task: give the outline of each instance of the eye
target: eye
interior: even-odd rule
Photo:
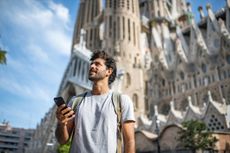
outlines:
[[[97,66],[101,66],[103,65],[99,62],[95,62],[95,65]]]

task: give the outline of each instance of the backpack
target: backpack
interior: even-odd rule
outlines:
[[[122,146],[123,142],[122,131],[122,113],[121,98],[121,94],[117,92],[113,92],[112,95],[112,103],[114,107],[114,110],[117,116],[117,149],[116,153],[122,153]],[[85,97],[87,93],[86,91],[85,93],[80,95],[73,100],[72,109],[74,110],[79,106],[80,106],[81,103]]]

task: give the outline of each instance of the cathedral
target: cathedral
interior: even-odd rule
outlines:
[[[199,120],[205,123],[209,131],[213,133],[219,140],[213,149],[218,150],[230,150],[230,55],[230,0],[226,0],[225,6],[217,12],[213,12],[211,4],[207,4],[206,7],[207,16],[204,15],[204,8],[199,7],[200,18],[199,22],[195,21],[194,15],[191,10],[191,5],[184,0],[106,0],[105,3],[101,0],[81,0],[79,6],[73,37],[71,53],[70,59],[59,88],[58,95],[63,97],[67,101],[73,96],[91,89],[91,83],[88,79],[89,58],[94,51],[103,49],[116,59],[118,66],[118,71],[117,78],[112,86],[112,90],[121,92],[130,96],[133,101],[136,118],[136,148],[137,152],[149,152],[157,150],[157,142],[165,152],[175,152],[181,148],[180,144],[177,139],[177,132],[181,130],[181,122],[191,120]],[[53,106],[37,127],[34,140],[26,152],[43,153],[54,152],[57,145],[54,135],[54,130],[56,126],[55,111],[57,106]]]

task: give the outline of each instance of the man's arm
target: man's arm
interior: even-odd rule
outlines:
[[[124,122],[122,126],[124,139],[125,153],[135,153],[135,141],[134,130],[134,126],[135,122],[133,121],[127,121],[125,122]]]
[[[60,144],[64,144],[67,143],[73,130],[74,126],[74,120],[75,114],[74,116],[74,111],[67,107],[68,108],[63,109],[65,106],[65,104],[64,104],[57,108],[56,115],[56,117],[58,121],[57,127],[55,133],[57,139]]]

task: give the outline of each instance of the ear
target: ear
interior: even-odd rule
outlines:
[[[107,77],[111,75],[113,71],[113,69],[112,68],[108,68],[107,71],[106,77],[107,75]]]

